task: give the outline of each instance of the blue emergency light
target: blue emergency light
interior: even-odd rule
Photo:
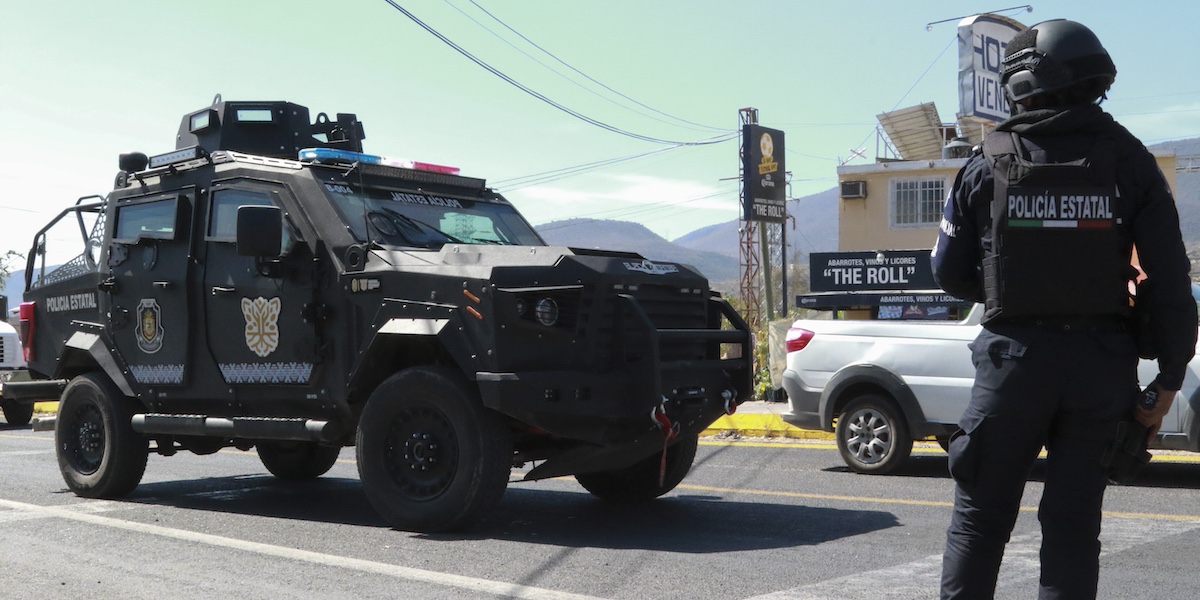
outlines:
[[[311,161],[325,163],[354,163],[395,167],[451,175],[459,175],[460,169],[456,167],[446,166],[401,159],[397,159],[351,151],[326,148],[307,148],[299,151],[299,161]]]

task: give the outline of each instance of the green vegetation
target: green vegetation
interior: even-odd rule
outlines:
[[[25,258],[23,254],[14,250],[9,250],[0,257],[0,292],[5,288],[7,278],[13,273],[14,265],[22,265]]]

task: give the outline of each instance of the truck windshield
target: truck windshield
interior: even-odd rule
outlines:
[[[405,192],[353,187],[343,184],[325,183],[325,189],[345,223],[360,242],[375,241],[386,245],[437,248],[447,243],[513,245],[545,245],[513,207],[504,204],[455,198],[419,192]]]

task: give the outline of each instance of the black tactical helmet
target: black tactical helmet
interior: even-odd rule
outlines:
[[[1070,20],[1059,19],[1039,23],[1016,34],[1008,44],[1003,64],[1004,68],[1001,81],[1011,101],[1021,100],[1038,94],[1056,92],[1086,80],[1096,79],[1098,98],[1115,79],[1116,67],[1094,33],[1084,25]]]

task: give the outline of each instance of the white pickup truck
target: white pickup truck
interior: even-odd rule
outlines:
[[[19,379],[27,377],[26,364],[18,335],[14,327],[5,321],[0,320],[0,408],[8,425],[13,426],[23,426],[30,422],[34,407],[32,403],[14,401],[3,397],[3,384],[13,378]]]
[[[840,454],[849,467],[861,473],[884,473],[894,470],[909,457],[915,439],[937,438],[944,448],[970,398],[974,375],[968,344],[979,333],[983,308],[977,304],[963,321],[797,320],[786,336],[787,364],[782,383],[788,397],[789,411],[781,416],[787,423],[808,429],[835,431]],[[1183,386],[1152,447],[1200,452],[1200,358],[1190,362]],[[1143,359],[1138,367],[1139,383],[1147,385],[1157,375],[1157,363]],[[1193,294],[1200,301],[1200,286],[1193,285]]]

